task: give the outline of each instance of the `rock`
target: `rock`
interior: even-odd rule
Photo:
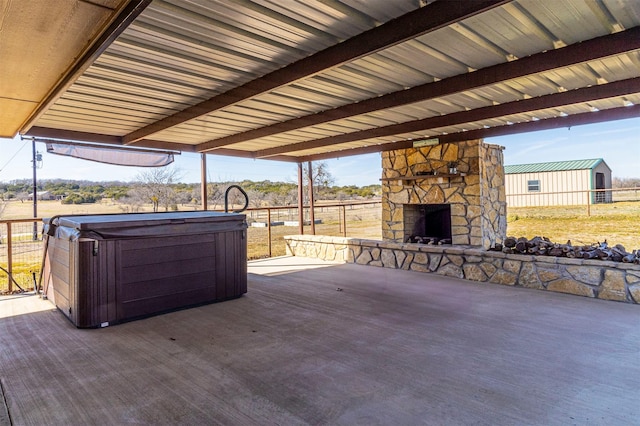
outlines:
[[[534,263],[525,262],[522,266],[518,279],[517,284],[523,287],[530,288],[540,289],[544,289],[544,285],[538,277]]]
[[[464,274],[462,268],[451,263],[445,265],[437,270],[436,272],[437,274],[447,276],[459,278],[463,279],[464,278]]]
[[[562,273],[556,268],[552,269],[547,267],[541,267],[539,264],[538,268],[538,276],[542,282],[548,282],[562,278]]]
[[[383,249],[381,253],[381,257],[382,265],[387,268],[391,268],[395,269],[397,267],[396,262],[396,258],[392,250],[387,249]]]
[[[415,263],[423,265],[427,265],[429,261],[428,255],[427,254],[422,252],[417,252],[419,253],[415,253],[413,261],[413,263]]]
[[[629,291],[632,299],[636,304],[640,304],[640,285],[634,285],[629,288]]]
[[[426,265],[420,264],[415,262],[411,263],[411,264],[409,269],[414,271],[421,272],[430,272],[427,267]]]
[[[490,282],[498,284],[507,285],[515,285],[518,277],[516,274],[503,270],[499,270],[491,277]]]
[[[403,267],[403,263],[405,260],[407,256],[403,251],[399,250],[394,250],[395,257],[397,266],[398,268],[402,268]]]
[[[471,280],[476,281],[483,282],[487,281],[488,277],[481,267],[477,264],[464,264],[463,269],[465,278]]]
[[[505,260],[503,264],[503,269],[507,271],[515,274],[519,273],[521,266],[522,262],[514,260]]]
[[[593,288],[585,284],[579,282],[572,279],[562,278],[557,280],[550,282],[547,287],[548,290],[553,291],[566,293],[583,296],[590,297],[595,297],[595,292]]]
[[[605,270],[601,288],[598,297],[602,299],[621,301],[626,301],[627,297],[626,292],[625,274],[621,271],[609,270]]]
[[[356,259],[356,263],[362,265],[366,265],[370,263],[373,259],[372,260],[371,253],[367,250],[361,253]]]
[[[436,271],[439,267],[443,256],[439,254],[433,254],[430,256],[429,269],[432,272]]]
[[[594,285],[599,285],[602,280],[602,269],[598,267],[580,266],[568,266],[566,269],[569,274],[576,280],[589,284]]]

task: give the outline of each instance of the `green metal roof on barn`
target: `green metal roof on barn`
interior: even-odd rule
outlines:
[[[530,173],[559,171],[578,170],[589,170],[594,168],[605,161],[601,158],[595,159],[574,160],[564,161],[550,162],[514,165],[504,165],[505,174],[513,174]]]

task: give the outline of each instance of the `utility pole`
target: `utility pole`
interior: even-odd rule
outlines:
[[[33,217],[37,219],[37,180],[36,176],[37,162],[37,156],[41,154],[36,153],[35,139],[32,139],[32,155],[33,177]],[[34,219],[33,225],[33,239],[35,242],[38,238],[38,228],[37,223]]]

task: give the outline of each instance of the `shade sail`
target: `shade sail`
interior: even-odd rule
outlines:
[[[130,149],[119,149],[82,145],[76,145],[57,143],[47,143],[47,152],[53,154],[72,157],[86,160],[115,165],[145,167],[161,167],[170,164],[174,161],[174,153],[170,152],[162,152],[146,151]]]

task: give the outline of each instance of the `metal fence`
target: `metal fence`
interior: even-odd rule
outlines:
[[[507,205],[511,208],[543,207],[564,206],[572,208],[579,207],[588,217],[600,205],[622,202],[640,202],[640,188],[636,187],[632,188],[608,189],[573,191],[550,192],[531,192],[519,194],[506,194]]]
[[[0,220],[0,294],[12,292],[33,290],[39,279],[43,255],[42,222],[40,218]],[[248,258],[253,259],[285,255],[286,249],[284,235],[299,234],[298,213],[297,206],[253,208],[246,210],[248,226]],[[326,204],[317,204],[314,209],[316,234],[339,236],[347,236],[367,238],[380,238],[381,209],[379,200],[371,201]],[[303,232],[307,234],[312,234],[312,227],[309,222],[310,214],[309,208],[305,206]]]
[[[24,219],[4,220],[0,221],[0,293],[33,290],[34,284],[39,277],[43,252],[42,235],[42,219]]]
[[[314,211],[314,226],[311,225],[310,209],[305,206],[303,233],[308,234],[318,234],[330,236],[346,236],[366,238],[381,238],[381,204],[380,200],[357,202],[325,204],[316,204]],[[299,233],[299,223],[297,206],[289,207],[268,207],[247,209],[246,213],[249,226],[248,233],[248,255],[249,259],[279,256],[284,255],[286,250],[284,236]]]

